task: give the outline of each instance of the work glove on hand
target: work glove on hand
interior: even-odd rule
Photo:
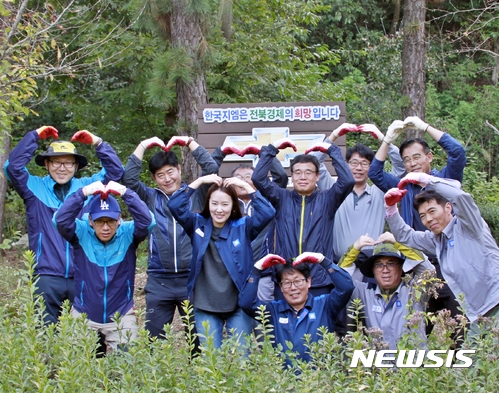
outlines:
[[[303,253],[296,257],[294,261],[293,262],[293,266],[295,266],[301,263],[320,263],[324,260],[325,256],[324,255],[320,253],[308,252],[303,252]]]
[[[93,195],[102,194],[100,195],[105,194],[105,187],[101,181],[97,181],[83,187],[82,190],[83,194],[87,197]]]
[[[248,154],[252,154],[257,155],[260,153],[261,147],[261,146],[255,144],[251,144],[242,149],[239,154],[242,158],[243,157]]]
[[[273,254],[268,254],[268,255],[262,258],[254,264],[255,267],[260,270],[264,270],[273,266],[280,264],[286,264],[286,263],[285,259],[277,255]]]
[[[332,132],[332,135],[336,138],[337,138],[350,132],[359,132],[359,129],[357,125],[348,123],[344,123],[341,125]]]
[[[188,146],[192,140],[195,140],[191,137],[185,136],[175,136],[171,138],[166,146],[165,151],[169,151],[174,145],[184,146]]]
[[[288,138],[283,138],[273,142],[273,144],[278,150],[282,150],[288,147],[291,147],[296,153],[297,149],[296,146],[294,142]]]
[[[432,178],[432,176],[422,172],[413,172],[409,173],[404,177],[400,180],[397,187],[400,189],[404,189],[409,183],[422,185],[421,186],[423,187],[427,185]]]
[[[370,133],[374,138],[379,140],[380,141],[384,140],[384,136],[378,128],[373,124],[363,124],[357,127],[360,132],[366,133]]]
[[[400,120],[394,120],[388,128],[386,135],[384,138],[384,141],[389,144],[394,142],[400,135],[404,130],[405,128],[404,122]]]
[[[127,187],[121,184],[114,181],[111,181],[106,185],[105,190],[106,195],[112,194],[116,195],[123,196],[127,189]]]
[[[241,156],[242,152],[241,151],[236,145],[232,144],[227,144],[229,145],[223,146],[221,150],[224,155],[235,154]]]
[[[319,151],[323,153],[327,153],[327,152],[330,147],[332,145],[324,142],[322,142],[313,145],[306,149],[305,154],[309,154],[311,152],[315,151]]]
[[[163,150],[166,146],[163,140],[155,136],[155,137],[150,138],[142,141],[140,144],[144,149],[145,150],[155,146],[160,146]]]
[[[39,128],[35,131],[38,133],[40,139],[46,139],[50,137],[53,137],[54,139],[58,139],[58,130],[55,128],[51,126],[43,126]]]
[[[72,136],[71,140],[72,142],[76,141],[85,144],[90,144],[95,146],[96,145],[102,142],[102,138],[96,136],[90,132],[86,130],[82,130],[77,132]]]
[[[388,190],[385,195],[384,197],[385,201],[385,205],[386,217],[390,217],[397,212],[397,204],[404,196],[408,191],[407,189],[401,190],[397,188],[393,188],[389,190]]]
[[[405,128],[414,128],[421,131],[425,132],[428,127],[428,124],[426,123],[418,117],[416,116],[409,116],[404,120],[404,124]]]

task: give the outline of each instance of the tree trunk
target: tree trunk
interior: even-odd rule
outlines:
[[[178,82],[176,87],[177,99],[177,130],[180,135],[186,135],[197,139],[197,116],[199,104],[207,104],[207,95],[206,78],[204,70],[200,62],[204,40],[204,38],[199,18],[195,13],[185,13],[185,0],[173,0],[170,18],[170,25],[171,43],[173,47],[182,48],[190,55],[193,61],[192,67],[193,79],[191,83],[187,84],[182,82]],[[183,151],[183,163],[182,167],[185,180],[190,182],[198,177],[198,166],[191,154],[185,154],[187,150]]]
[[[417,116],[424,120],[425,114],[425,57],[426,53],[425,42],[425,21],[426,11],[425,0],[405,0],[404,5],[404,13],[403,28],[404,36],[402,56],[402,94],[404,101],[407,105],[402,107],[402,118],[404,119],[409,116]],[[407,130],[405,138],[421,137],[423,132],[415,130]]]
[[[0,177],[0,244],[3,240],[3,234],[5,211],[5,207],[6,195],[8,184],[6,177],[2,174]],[[2,139],[0,149],[0,163],[2,170],[10,152],[10,148],[11,142],[10,137],[7,132],[3,131],[1,138]]]
[[[392,36],[396,33],[398,24],[399,24],[400,18],[401,4],[402,0],[394,0],[394,10],[391,27],[389,32]]]

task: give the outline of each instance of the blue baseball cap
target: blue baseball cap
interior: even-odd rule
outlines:
[[[89,213],[92,220],[96,220],[102,217],[107,217],[116,220],[118,220],[121,213],[121,209],[117,201],[114,197],[109,195],[106,199],[102,199],[97,196],[93,197],[89,205]]]

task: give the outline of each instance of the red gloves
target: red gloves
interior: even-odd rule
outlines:
[[[83,187],[82,190],[83,194],[88,197],[89,196],[93,195],[102,194],[101,195],[105,193],[105,187],[101,181],[97,181]]]
[[[371,124],[363,124],[359,126],[358,127],[358,131],[361,132],[366,133],[370,133],[374,138],[379,140],[382,141],[384,137],[384,136],[375,125]]]
[[[94,145],[100,141],[102,139],[98,137],[86,130],[82,130],[77,132],[76,132],[71,139],[72,142],[77,141],[84,144],[90,144]]]
[[[336,137],[338,137],[346,134],[350,132],[358,132],[359,130],[357,125],[348,123],[344,123],[338,127],[331,133]]]
[[[319,151],[323,153],[327,153],[328,150],[331,145],[327,143],[323,142],[310,146],[310,147],[306,149],[305,154],[309,154],[311,152],[315,151]]]
[[[264,270],[278,264],[286,264],[286,263],[285,259],[277,255],[273,254],[268,254],[268,255],[262,258],[254,264],[255,267],[260,270]]]
[[[235,154],[242,156],[241,154],[242,154],[241,150],[235,145],[233,144],[229,144],[222,148],[222,152],[224,155]]]
[[[293,263],[293,267],[301,263],[320,263],[324,260],[325,256],[324,255],[320,253],[309,252],[305,252],[296,257]]]
[[[432,176],[422,172],[412,172],[408,174],[403,178],[402,178],[398,184],[398,188],[400,189],[404,189],[409,183],[415,184],[419,184],[423,186],[426,186],[429,182],[431,180]]]
[[[395,206],[404,196],[408,191],[407,189],[399,190],[401,189],[396,188],[392,188],[386,192],[384,199],[385,199],[385,205],[388,206]]]
[[[164,149],[164,150],[168,152],[174,145],[185,146],[189,146],[190,143],[194,140],[192,137],[182,136],[175,136],[170,139],[170,140]]]
[[[295,143],[288,138],[284,138],[282,139],[276,140],[273,144],[278,150],[282,150],[288,147],[291,147],[296,153],[297,149]]]
[[[152,137],[141,142],[140,144],[145,150],[155,146],[158,146],[162,148],[163,150],[165,147],[164,141],[157,137]]]
[[[247,146],[241,151],[240,152],[239,156],[243,157],[247,154],[253,154],[257,155],[260,153],[261,147],[261,146],[253,144],[251,144]]]
[[[114,181],[111,181],[106,185],[105,190],[106,195],[112,194],[116,195],[123,196],[127,189],[127,187],[121,184]]]
[[[40,139],[46,139],[50,137],[53,137],[54,139],[58,139],[58,130],[55,128],[51,126],[42,126],[36,130],[38,134]]]

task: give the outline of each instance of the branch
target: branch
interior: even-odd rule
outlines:
[[[487,126],[491,128],[494,132],[495,133],[498,135],[499,135],[499,131],[496,127],[491,124],[490,124],[488,120],[486,120],[485,123]]]

